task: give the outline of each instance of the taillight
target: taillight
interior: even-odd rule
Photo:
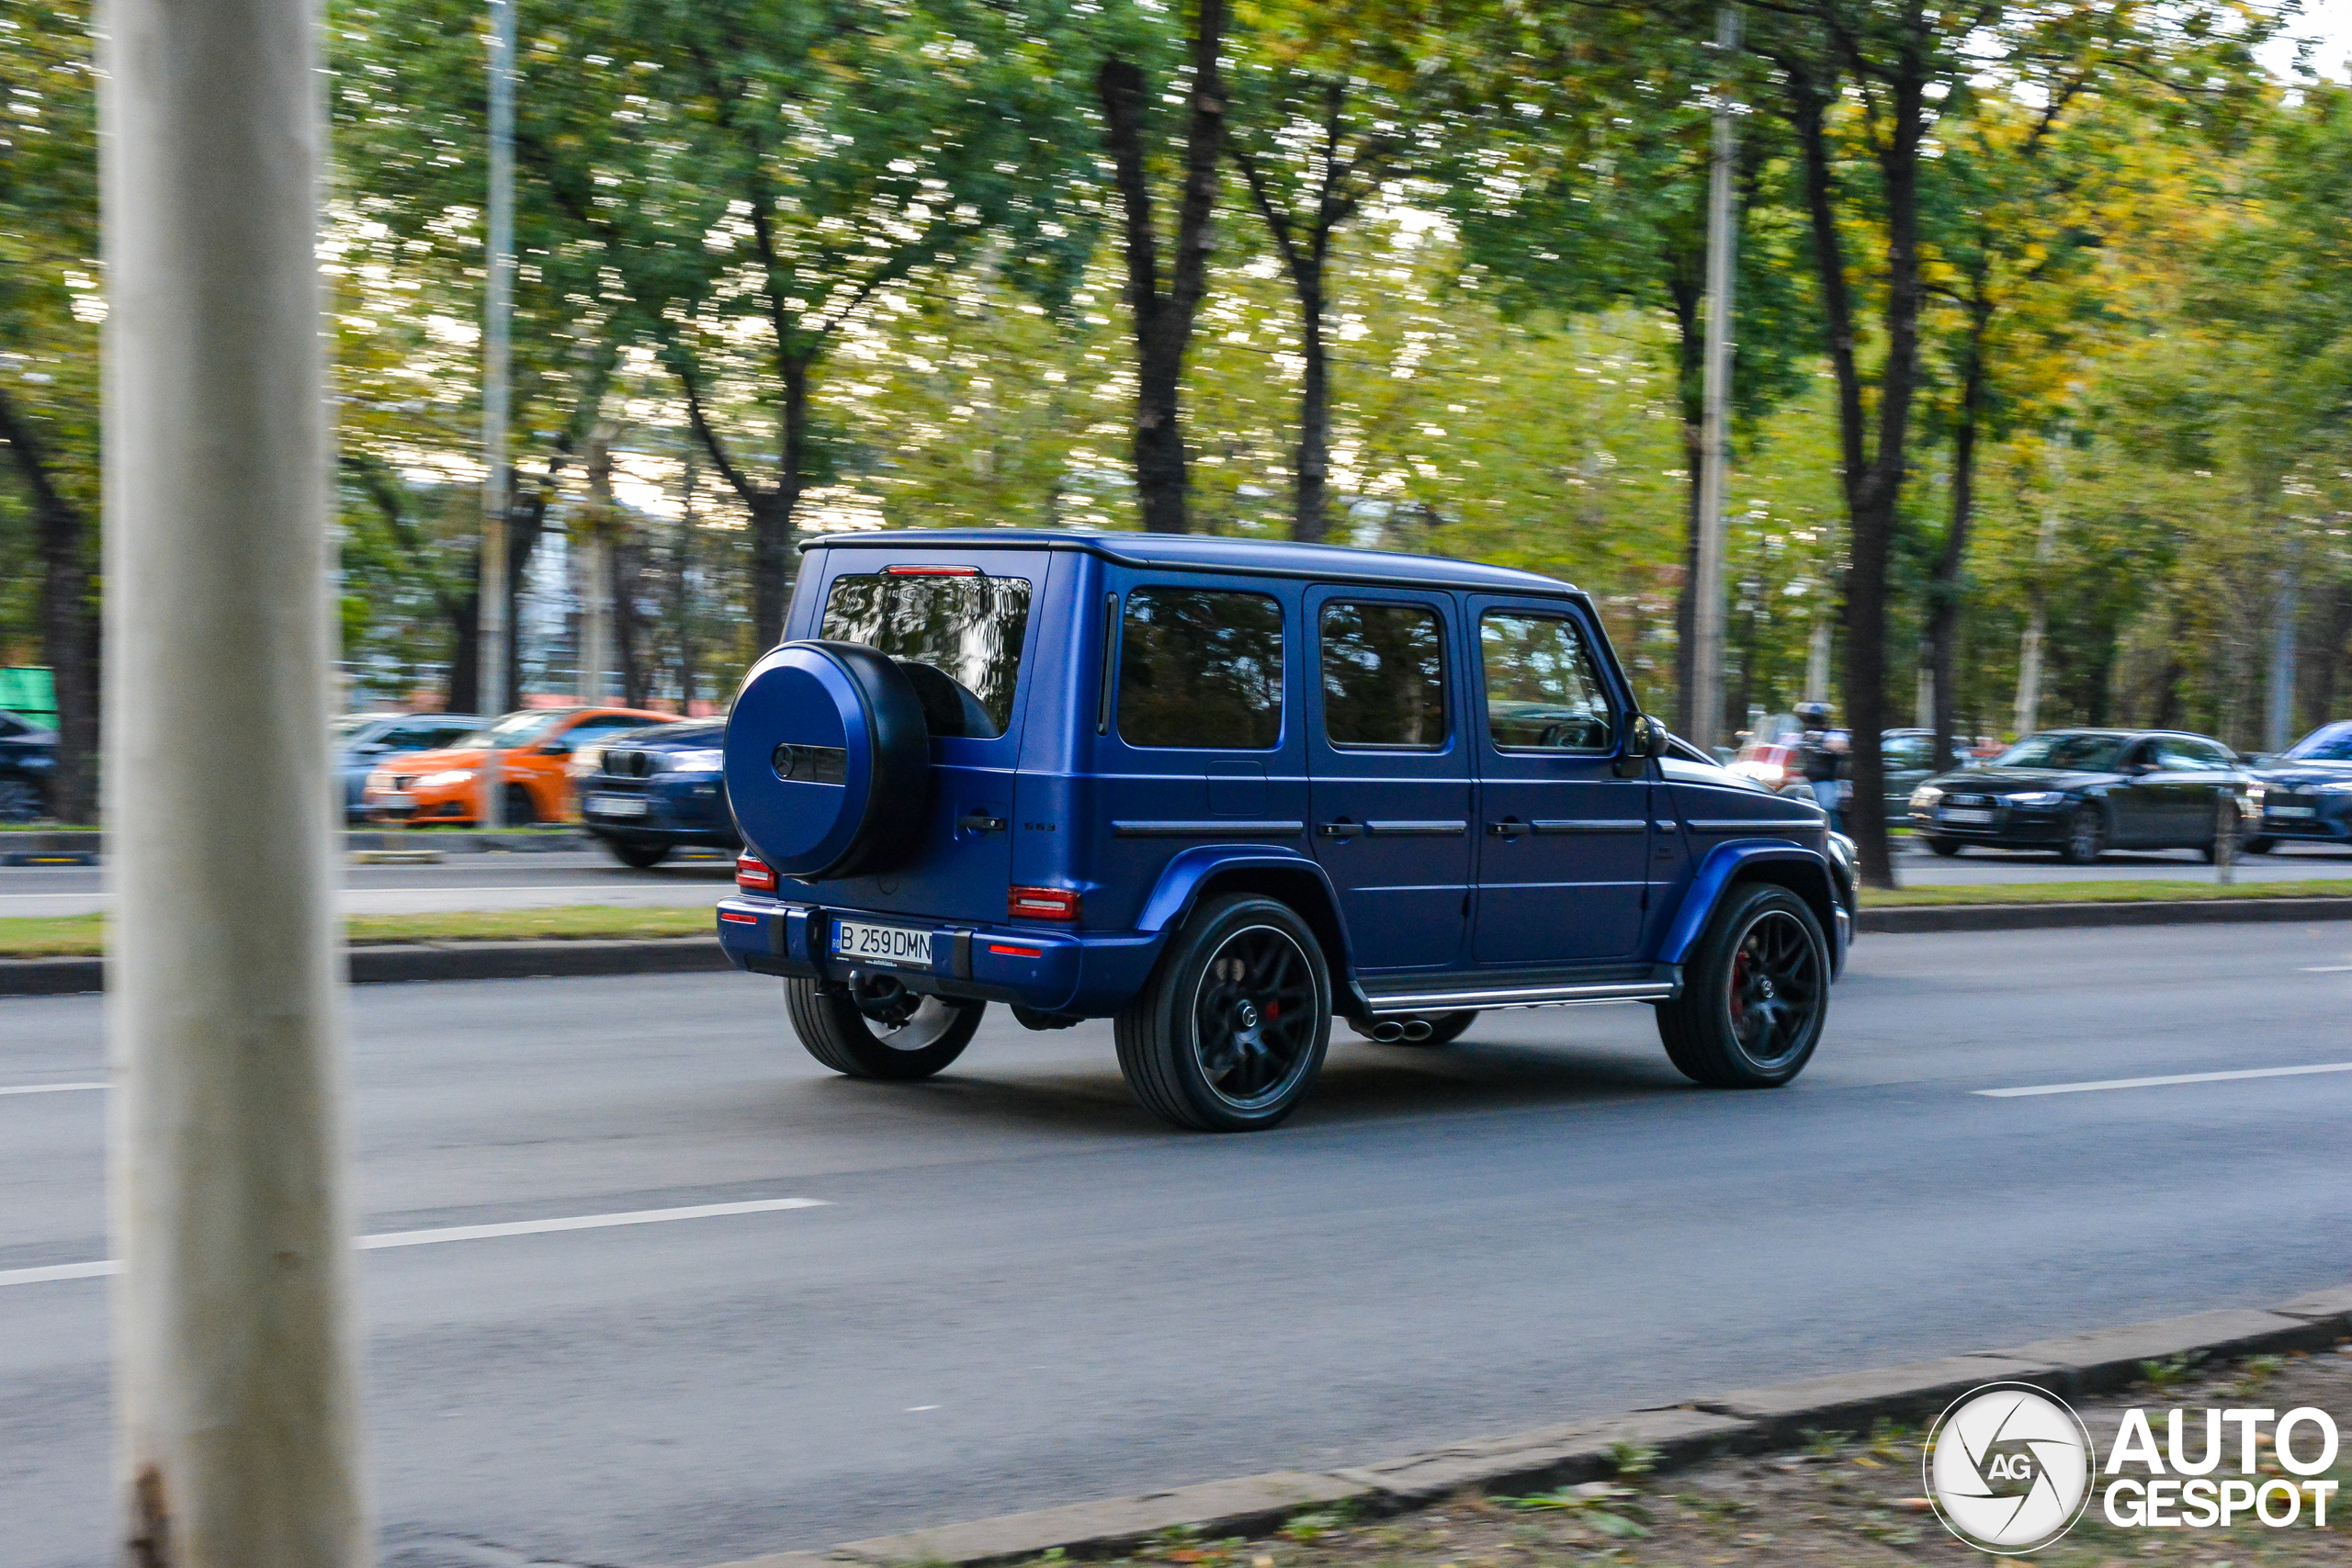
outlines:
[[[922,564],[892,564],[882,569],[885,575],[899,576],[933,576],[977,577],[982,575],[978,568],[970,566]]]
[[[753,853],[747,851],[739,853],[736,863],[735,878],[739,889],[748,892],[775,893],[778,888],[778,879],[775,872]]]
[[[1074,921],[1080,917],[1080,896],[1075,890],[1034,886],[1012,886],[1008,891],[1008,916],[1016,919]]]

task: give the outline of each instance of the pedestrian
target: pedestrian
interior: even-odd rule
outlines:
[[[1802,728],[1796,742],[1804,776],[1833,830],[1843,831],[1842,796],[1847,786],[1844,781],[1851,739],[1846,731],[1830,728],[1831,709],[1826,703],[1810,702],[1799,704],[1794,712]]]

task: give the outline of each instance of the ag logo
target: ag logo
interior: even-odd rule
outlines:
[[[2007,1555],[2034,1551],[2053,1542],[2070,1529],[2088,1503],[2095,1459],[2087,1431],[2072,1410],[2053,1396],[2029,1384],[2002,1382],[1973,1389],[1945,1411],[1931,1430],[1925,1467],[1926,1491],[1944,1525],[1963,1541],[1989,1552]]]

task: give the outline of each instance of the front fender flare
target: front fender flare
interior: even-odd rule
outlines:
[[[1844,953],[1838,902],[1826,858],[1819,852],[1778,839],[1730,841],[1714,847],[1699,867],[1657,955],[1661,963],[1681,964],[1706,926],[1729,886],[1739,881],[1769,880],[1789,886],[1811,905],[1830,945],[1833,974],[1842,967]],[[1761,879],[1753,874],[1770,866],[1774,874]]]

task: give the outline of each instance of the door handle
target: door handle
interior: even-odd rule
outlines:
[[[1528,825],[1512,816],[1498,821],[1488,821],[1487,831],[1490,836],[1507,838],[1515,837],[1530,829]]]
[[[1366,825],[1343,818],[1320,824],[1318,828],[1319,836],[1329,839],[1346,839],[1363,835],[1366,831]]]
[[[1006,819],[981,809],[974,809],[958,818],[956,824],[958,829],[973,832],[992,832],[1003,830],[1007,825]]]

